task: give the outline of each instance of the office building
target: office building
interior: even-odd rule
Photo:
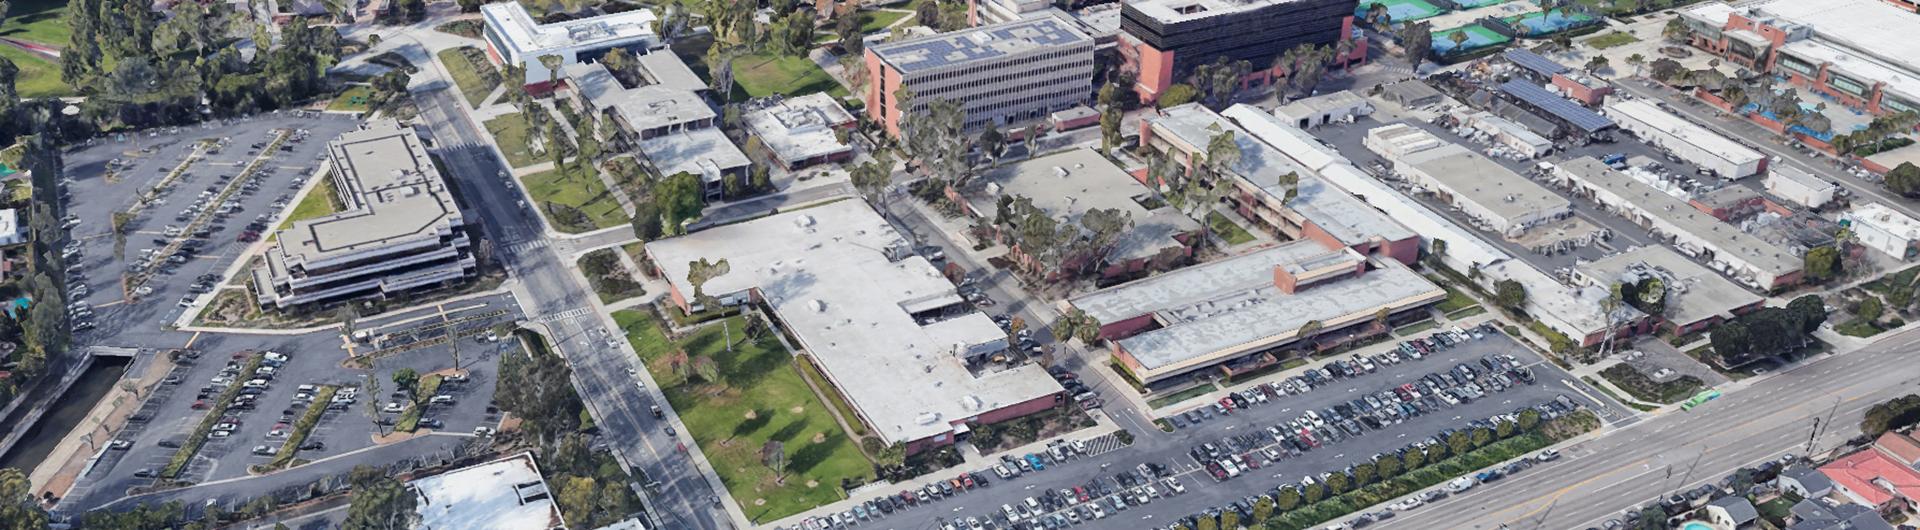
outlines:
[[[1062,12],[1053,9],[1019,20],[884,44],[874,44],[866,49],[867,84],[864,103],[869,115],[884,125],[888,133],[899,138],[904,118],[924,114],[929,102],[948,99],[961,105],[965,131],[976,132],[986,127],[999,128],[1045,120],[1051,113],[1088,103],[1093,93],[1094,40]],[[911,94],[911,109],[902,109],[897,97],[903,84]]]
[[[597,61],[614,48],[627,48],[636,55],[643,55],[656,48],[663,47],[665,43],[652,31],[656,16],[647,8],[541,25],[517,0],[480,6],[485,27],[483,35],[489,58],[497,65],[514,65],[524,68],[525,78],[522,83],[535,92],[550,91],[554,81],[552,72],[540,61],[540,57],[550,55],[561,57],[563,65]]]
[[[343,211],[321,217],[297,221],[279,233],[258,264],[251,269],[254,293],[261,306],[285,309],[365,298],[385,298],[417,290],[441,287],[465,281],[478,273],[462,214],[416,131],[393,120],[378,120],[328,143],[329,178]]]
[[[1920,221],[1910,216],[1877,202],[1867,202],[1856,205],[1840,217],[1841,224],[1854,235],[1856,240],[1863,245],[1899,260],[1905,260],[1915,255],[1917,246],[1920,241]]]
[[[853,147],[841,139],[841,135],[852,131],[856,120],[833,97],[821,92],[803,96],[779,99],[758,108],[750,109],[744,117],[746,129],[759,139],[780,166],[790,171],[817,164],[843,161],[853,157]]]
[[[544,480],[531,453],[524,452],[513,456],[411,481],[407,485],[415,496],[414,510],[418,518],[415,527],[423,529],[502,530],[546,530],[567,528],[563,516],[555,500],[555,493]]]
[[[972,311],[955,287],[930,261],[913,253],[912,244],[862,200],[824,204],[648,243],[644,248],[670,286],[669,298],[681,311],[703,310],[686,278],[690,262],[703,259],[729,262],[730,271],[703,284],[703,292],[728,305],[752,303],[768,309],[766,316],[792,339],[799,354],[809,355],[827,381],[843,395],[857,420],[887,444],[903,444],[908,455],[968,439],[974,428],[1050,409],[1061,402],[1063,388],[1036,363],[995,361],[1008,347],[1008,334],[983,313]]]
[[[1552,171],[1553,176],[1578,194],[1588,197],[1625,218],[1649,230],[1660,239],[1671,242],[1678,251],[1691,257],[1707,260],[1709,267],[1749,286],[1764,290],[1772,290],[1798,283],[1801,279],[1803,260],[1787,250],[1697,209],[1682,198],[1612,168],[1592,157],[1584,157],[1558,164]]]
[[[1699,4],[1681,10],[1681,20],[1688,26],[1690,44],[1744,68],[1785,77],[1791,84],[1812,90],[1854,109],[1876,114],[1887,114],[1920,109],[1920,38],[1920,15],[1882,0],[1761,0],[1735,5],[1718,1]]]
[[[954,190],[953,200],[970,216],[981,221],[980,225],[1003,229],[993,221],[1002,197],[1029,199],[1043,214],[1065,225],[1077,225],[1086,213],[1093,210],[1113,210],[1125,215],[1132,225],[1116,236],[1108,248],[1064,258],[1059,269],[1070,270],[1096,269],[1102,277],[1112,278],[1147,272],[1157,257],[1164,267],[1184,262],[1200,244],[1200,224],[1162,201],[1158,207],[1149,209],[1142,202],[1153,197],[1152,192],[1092,148],[1081,147],[1020,162],[1003,165],[969,181],[965,189]],[[1034,259],[1013,243],[1013,257],[1031,266]],[[1004,242],[1014,243],[1016,236],[1010,233],[999,235]]]
[[[706,198],[715,199],[723,194],[725,177],[747,177],[751,160],[717,127],[718,113],[697,91],[663,77],[664,82],[627,88],[600,64],[576,64],[566,67],[569,97],[588,111],[612,123],[615,134],[636,143],[640,159],[648,163],[658,177],[667,177],[683,172],[694,174],[702,179]]]
[[[1196,66],[1215,63],[1219,59],[1248,61],[1252,67],[1248,82],[1267,85],[1286,73],[1271,69],[1274,58],[1299,45],[1333,45],[1344,38],[1354,43],[1351,54],[1333,59],[1336,64],[1349,64],[1366,58],[1366,41],[1356,30],[1353,19],[1358,0],[1144,0],[1123,3],[1118,49],[1127,69],[1138,74],[1135,90],[1143,101],[1156,101],[1169,86],[1185,82]]]
[[[1314,240],[1298,240],[1248,254],[1184,268],[1070,299],[1069,304],[1102,322],[1102,336],[1109,339],[1115,359],[1143,384],[1151,388],[1198,374],[1221,375],[1262,367],[1291,357],[1288,352],[1312,352],[1343,343],[1346,339],[1382,333],[1376,317],[1383,310],[1392,316],[1424,310],[1447,296],[1444,291],[1401,263],[1388,259],[1371,259],[1343,246],[1328,246]],[[1299,334],[1308,322],[1320,322],[1320,330],[1305,336]]]
[[[1740,179],[1760,173],[1766,168],[1768,157],[1731,139],[1662,109],[1647,100],[1622,100],[1609,102],[1605,107],[1606,114],[1614,120],[1621,129],[1632,132],[1643,141],[1666,150],[1683,159],[1714,172],[1723,178]]]
[[[1369,130],[1364,141],[1366,147],[1390,162],[1394,172],[1406,178],[1415,185],[1441,196],[1487,230],[1508,237],[1518,237],[1530,228],[1571,215],[1571,203],[1565,198],[1494,161],[1465,147],[1440,138],[1421,128],[1405,123],[1395,123]]]

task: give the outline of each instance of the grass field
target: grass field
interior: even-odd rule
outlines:
[[[739,92],[744,92],[744,97],[761,97],[777,93],[789,96],[796,96],[822,92],[826,92],[838,98],[847,97],[848,91],[809,58],[794,56],[775,56],[765,53],[739,57],[734,61],[736,81],[739,89],[734,96],[741,100]]]
[[[499,85],[500,81],[497,74],[489,75],[492,71],[492,65],[483,62],[478,64],[471,60],[465,50],[479,51],[475,48],[465,47],[440,51],[438,57],[460,90],[469,105],[478,106]]]
[[[509,164],[515,168],[529,166],[542,161],[537,159],[530,146],[530,126],[520,113],[501,115],[484,123],[484,126],[500,147]]]
[[[328,105],[327,110],[331,111],[364,112],[368,110],[367,100],[372,94],[372,87],[363,85],[356,85],[348,88],[335,97]]]
[[[890,25],[897,21],[910,15],[911,11],[878,10],[862,14],[862,25],[859,30],[862,34],[874,33],[885,29]]]
[[[1446,298],[1435,307],[1444,314],[1453,312],[1465,308],[1474,306],[1478,304],[1475,300],[1450,285],[1439,282],[1435,282],[1440,284],[1447,294]]]
[[[1255,237],[1229,218],[1217,212],[1209,212],[1207,216],[1207,222],[1214,233],[1230,246],[1253,241]]]
[[[626,224],[630,221],[617,202],[608,192],[600,178],[590,172],[570,167],[563,170],[551,170],[521,177],[523,183],[557,230],[570,233],[577,233]],[[546,203],[560,204],[577,210],[586,217],[586,223],[573,219],[563,219],[553,214]]]
[[[844,498],[839,489],[841,479],[867,480],[872,477],[872,466],[832,417],[828,409],[803,381],[792,358],[770,334],[755,341],[744,340],[745,318],[735,316],[729,323],[736,344],[727,352],[722,326],[707,326],[677,342],[670,342],[648,312],[622,310],[613,315],[646,364],[691,436],[696,440],[733,497],[754,521],[770,521]],[[685,350],[689,359],[710,358],[715,362],[721,385],[691,380],[667,364],[670,351]],[[789,461],[784,479],[776,479],[774,471],[762,462],[760,452],[770,439],[782,442]]]
[[[294,206],[292,211],[276,230],[284,230],[290,227],[297,221],[315,218],[334,213],[340,211],[340,205],[336,203],[336,191],[334,185],[330,179],[323,179]]]
[[[67,4],[66,0],[17,0],[9,3],[4,22],[0,24],[0,36],[12,39],[50,45],[60,47],[67,45],[70,39],[71,31],[64,18]]]
[[[1624,32],[1616,31],[1603,35],[1587,39],[1585,43],[1597,49],[1604,49],[1629,44],[1640,40],[1631,34]]]
[[[72,95],[76,92],[66,85],[61,79],[58,65],[40,57],[10,46],[0,46],[0,56],[11,60],[20,70],[16,78],[16,88],[22,98],[56,97]]]

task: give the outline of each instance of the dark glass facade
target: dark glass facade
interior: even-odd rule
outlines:
[[[1174,53],[1178,65],[1176,75],[1183,78],[1192,66],[1214,62],[1219,57],[1235,60],[1248,60],[1256,70],[1269,67],[1273,59],[1293,47],[1307,43],[1326,45],[1340,39],[1344,19],[1353,15],[1359,0],[1296,0],[1167,23],[1142,13],[1131,3],[1123,5],[1121,30],[1156,49]]]

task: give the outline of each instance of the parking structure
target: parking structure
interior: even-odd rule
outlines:
[[[1175,434],[1137,433],[1133,445],[1107,452],[1074,452],[1075,444],[1057,444],[1040,453],[1007,457],[968,474],[987,483],[969,488],[915,488],[872,499],[879,515],[863,517],[851,510],[836,515],[876,528],[971,528],[970,520],[985,528],[1055,528],[1078,525],[1090,527],[1163,528],[1187,516],[1228,509],[1254,495],[1368,460],[1374,454],[1389,453],[1529,406],[1555,415],[1586,408],[1605,417],[1618,416],[1619,404],[1602,401],[1574,385],[1570,375],[1490,326],[1459,330],[1464,338],[1449,330],[1422,337],[1421,346],[1406,345],[1421,354],[1416,358],[1402,351],[1396,360],[1382,362],[1380,354],[1326,365],[1325,374],[1278,379],[1283,390],[1252,390],[1267,399],[1240,390],[1229,414],[1219,414],[1226,404],[1208,403],[1197,408],[1214,414],[1195,425],[1182,418]],[[1380,391],[1397,395],[1409,383],[1421,392],[1422,413],[1402,412],[1396,422],[1373,417],[1379,428],[1355,417],[1356,435],[1334,422],[1313,428],[1319,446],[1293,452],[1267,429],[1298,421],[1310,409],[1323,419],[1370,395],[1380,402]],[[1237,455],[1248,467],[1221,481],[1190,453],[1196,445],[1213,443],[1222,455]],[[1453,377],[1452,387],[1468,391],[1463,379],[1480,387],[1478,396],[1453,404],[1437,396],[1438,406],[1426,403],[1427,382]],[[799,528],[837,528],[829,519],[802,520]],[[1492,363],[1510,380],[1495,391]],[[1516,371],[1530,374],[1533,382],[1520,381]],[[1301,381],[1315,381],[1310,389],[1301,388]],[[1001,476],[999,467],[1017,475]],[[1221,441],[1232,440],[1230,450]]]

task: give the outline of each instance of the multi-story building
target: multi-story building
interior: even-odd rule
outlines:
[[[641,157],[662,177],[685,172],[701,177],[708,199],[721,197],[727,176],[746,177],[751,161],[716,125],[719,116],[698,91],[689,89],[687,83],[663,82],[627,88],[600,64],[573,64],[565,68],[568,96],[588,111],[610,122],[616,135],[635,142]]]
[[[868,47],[865,53],[868,77],[865,102],[870,115],[882,123],[891,135],[900,136],[902,117],[923,113],[931,101],[942,99],[959,103],[964,113],[964,126],[968,131],[1045,120],[1050,113],[1087,103],[1091,99],[1095,41],[1059,10],[1051,10],[1020,20]],[[904,85],[911,94],[910,109],[902,109],[896,93]]]
[[[1213,63],[1219,59],[1248,61],[1253,68],[1246,82],[1267,85],[1286,72],[1273,68],[1274,58],[1299,45],[1331,45],[1344,39],[1353,43],[1352,52],[1333,61],[1346,64],[1366,58],[1366,40],[1357,33],[1352,23],[1358,0],[1145,0],[1124,3],[1118,47],[1127,69],[1137,74],[1135,90],[1143,101],[1156,101],[1168,87],[1184,81],[1196,66]]]
[[[531,90],[543,92],[551,89],[556,72],[550,70],[540,61],[540,57],[550,55],[561,57],[562,65],[596,61],[612,49],[625,48],[639,55],[665,45],[652,28],[657,17],[650,10],[642,9],[540,25],[517,0],[483,5],[481,11],[485,27],[483,34],[489,58],[499,65],[512,65],[524,67],[525,79],[520,81]]]
[[[382,298],[420,289],[451,285],[476,275],[477,265],[461,212],[415,130],[392,120],[378,120],[328,143],[329,176],[342,212],[297,222],[277,234],[276,242],[265,252],[263,261],[251,269],[256,298],[262,306],[288,308],[366,298]]]
[[[1692,45],[1744,67],[1785,77],[1790,83],[1815,91],[1855,109],[1881,114],[1920,109],[1920,38],[1920,15],[1884,0],[1764,0],[1733,5],[1725,2],[1703,3],[1681,11]]]
[[[1053,3],[1047,0],[968,0],[968,16],[970,25],[994,24],[1013,21],[1035,13],[1053,9]]]

